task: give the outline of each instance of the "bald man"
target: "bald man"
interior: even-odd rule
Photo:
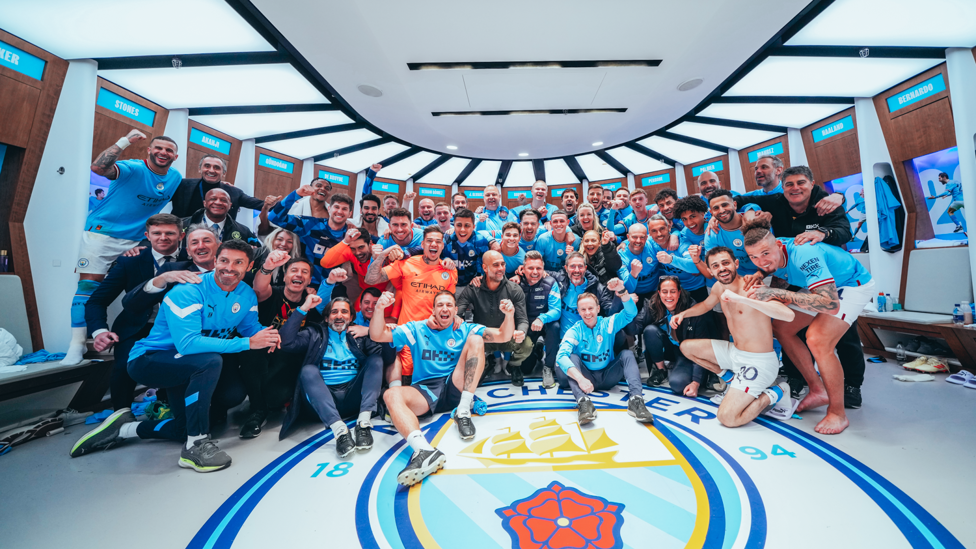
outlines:
[[[435,202],[429,198],[425,198],[420,200],[418,207],[419,211],[419,216],[413,222],[416,227],[423,228],[428,226],[437,224],[437,219],[435,219]]]
[[[511,215],[507,207],[501,205],[501,196],[498,186],[490,185],[485,187],[483,193],[484,207],[477,212],[477,217],[476,230],[481,231],[501,231],[505,223],[517,220],[517,216]]]
[[[699,192],[705,199],[707,201],[712,192],[721,188],[721,183],[717,174],[711,171],[701,172],[697,180]],[[733,192],[736,196],[740,193]]]
[[[215,230],[221,242],[238,239],[255,245],[259,244],[252,231],[247,227],[236,222],[229,214],[232,207],[232,199],[228,192],[220,188],[213,188],[205,194],[202,208],[190,216],[183,219],[183,226],[187,227],[197,224],[203,224],[210,228]],[[189,259],[184,257],[180,260]],[[185,251],[181,253],[185,256]]]
[[[503,300],[510,300],[515,306],[515,329],[511,341],[486,343],[485,351],[489,356],[496,351],[512,353],[509,364],[513,381],[521,381],[522,375],[521,368],[522,362],[531,355],[534,346],[532,340],[526,337],[529,327],[524,293],[520,286],[506,278],[506,264],[503,255],[496,251],[488,251],[483,254],[483,268],[484,276],[479,288],[469,284],[457,297],[458,316],[467,319],[473,317],[474,322],[490,328],[499,328],[505,320],[505,314],[498,308]]]

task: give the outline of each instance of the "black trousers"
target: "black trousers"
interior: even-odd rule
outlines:
[[[524,375],[530,375],[534,370],[539,361],[540,355],[537,351],[539,345],[537,340],[541,337],[544,339],[542,347],[545,355],[544,365],[549,368],[554,368],[560,340],[559,335],[561,327],[560,320],[555,321],[544,325],[542,331],[530,331],[526,334],[526,338],[535,342],[535,346],[531,355],[522,362],[521,369]]]
[[[114,410],[131,407],[137,382],[128,374],[128,357],[135,342],[148,336],[152,325],[148,324],[132,337],[119,341],[114,347],[113,352],[115,361],[112,368],[110,380],[110,392],[112,405]]]
[[[861,388],[864,380],[865,364],[862,345],[857,328],[856,320],[838,342],[836,346],[837,354],[843,368],[845,385]],[[785,351],[782,355],[783,368],[786,375],[793,378],[802,378],[801,374]],[[801,340],[806,342],[806,329],[802,329],[798,334]]]
[[[684,389],[690,382],[695,381],[701,384],[706,372],[703,368],[681,354],[680,347],[674,345],[662,329],[650,323],[643,331],[645,346],[645,361],[649,372],[656,367],[655,363],[667,360],[673,363],[668,378],[670,388],[676,394],[683,394]]]
[[[303,355],[284,352],[280,350],[270,353],[265,350],[251,350],[240,353],[240,376],[246,390],[250,405],[251,412],[268,412],[279,409],[292,398],[296,382],[302,365]]]
[[[343,418],[352,417],[366,411],[375,412],[381,387],[383,372],[382,356],[374,355],[366,358],[354,379],[340,385],[326,385],[319,368],[314,365],[305,365],[300,369],[301,385],[308,402],[325,426],[329,426]]]

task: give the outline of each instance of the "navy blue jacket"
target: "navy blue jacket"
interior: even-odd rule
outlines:
[[[155,264],[151,249],[147,246],[138,256],[130,257],[120,256],[109,270],[106,277],[90,297],[85,306],[85,319],[89,335],[99,329],[109,329],[107,321],[107,309],[120,295],[140,286],[154,276]],[[114,321],[111,331],[115,332],[121,341],[136,335],[147,323],[152,311],[152,306],[145,308],[125,308]]]
[[[180,271],[184,270],[194,272],[200,272],[200,269],[191,261],[178,261],[176,262],[170,262],[160,267],[155,276],[150,271],[150,276],[142,280],[142,282],[127,292],[122,301],[123,307],[127,310],[131,308],[134,310],[152,310],[154,306],[160,304],[168,291],[178,283],[172,283],[168,284],[164,291],[150,294],[143,289],[146,282],[158,275],[171,271]]]

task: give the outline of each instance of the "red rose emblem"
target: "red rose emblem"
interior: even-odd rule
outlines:
[[[605,499],[584,494],[572,488],[566,488],[556,481],[547,487],[539,490],[527,498],[514,502],[508,507],[495,510],[503,520],[503,527],[512,535],[512,549],[618,549],[624,546],[619,534],[623,521],[622,512],[624,508],[623,504],[609,502]]]

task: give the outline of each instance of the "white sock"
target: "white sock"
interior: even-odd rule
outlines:
[[[372,413],[371,411],[365,411],[360,413],[358,420],[359,425],[364,428],[371,428],[372,426],[370,420]]]
[[[472,404],[473,403],[474,393],[466,391],[463,391],[460,398],[460,401],[457,408],[457,415],[461,417],[470,417]]]
[[[124,439],[134,438],[138,438],[137,429],[138,425],[142,422],[130,422],[124,424],[121,426],[119,436]]]
[[[417,430],[410,433],[406,438],[408,445],[414,450],[414,454],[421,450],[433,451],[434,449],[426,439],[420,430]]]
[[[189,436],[188,434],[186,445],[185,445],[187,449],[191,449],[193,446],[196,440],[206,439],[209,435],[201,434],[202,435]]]
[[[87,349],[87,327],[73,327],[71,340],[65,358],[61,361],[60,365],[74,365],[78,364],[83,360],[83,356]]]
[[[400,387],[402,384],[401,380],[395,380],[389,382],[389,387],[391,388],[396,387]]]
[[[343,434],[348,433],[348,429],[345,423],[340,420],[330,425],[330,427],[336,437],[337,437]]]
[[[784,391],[777,385],[775,385],[770,387],[763,391],[763,394],[765,394],[769,397],[770,401],[770,406],[776,405],[784,396]]]

